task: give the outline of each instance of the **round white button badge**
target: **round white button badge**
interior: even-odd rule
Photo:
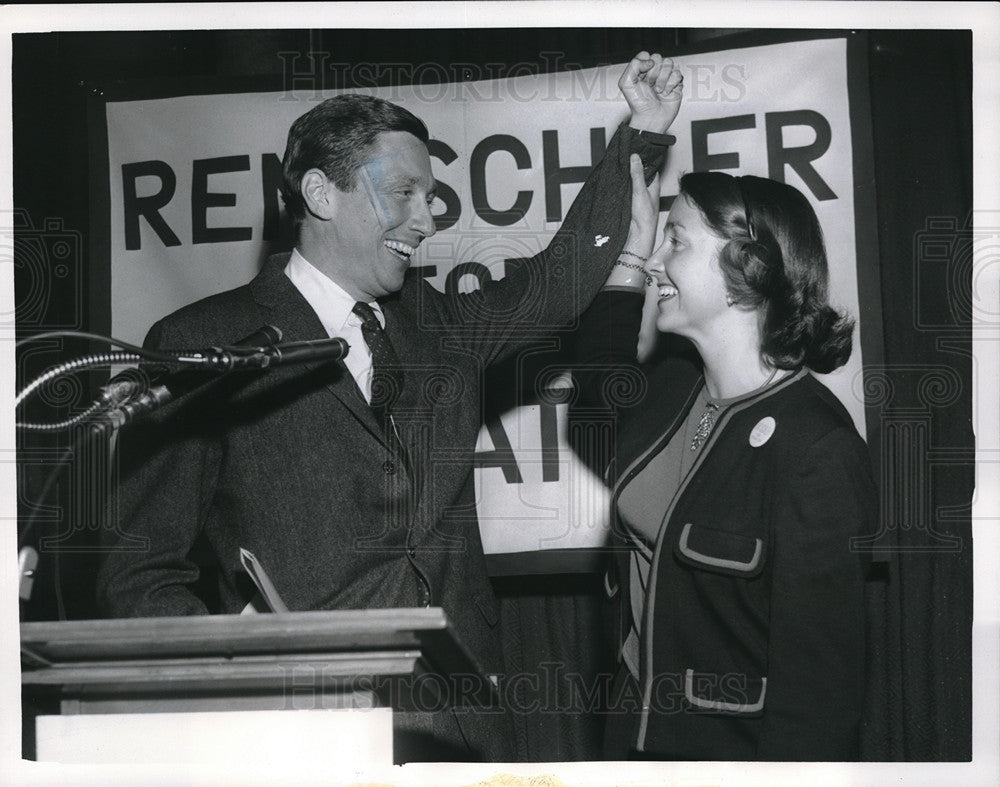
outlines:
[[[749,442],[750,446],[755,448],[763,446],[770,439],[774,432],[776,427],[776,422],[773,417],[767,416],[759,421],[752,430],[749,437]]]

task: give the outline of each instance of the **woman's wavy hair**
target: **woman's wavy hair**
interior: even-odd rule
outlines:
[[[760,311],[760,343],[762,355],[778,368],[793,369],[805,366],[819,373],[827,373],[843,365],[851,355],[854,320],[836,311],[828,304],[828,265],[821,227],[811,205],[798,189],[776,181],[752,176],[735,177],[721,172],[694,172],[682,176],[679,190],[698,208],[711,230],[727,242],[720,252],[719,261],[734,307]]]
[[[429,138],[428,129],[422,121],[404,108],[382,99],[362,94],[345,94],[325,100],[297,119],[290,128],[282,164],[282,195],[287,211],[297,223],[304,218],[306,210],[300,191],[301,180],[308,170],[315,167],[321,169],[341,191],[352,192],[357,184],[357,171],[368,162],[368,155],[382,132],[402,131],[410,133],[426,144]]]

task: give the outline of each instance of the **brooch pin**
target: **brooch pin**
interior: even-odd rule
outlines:
[[[690,448],[690,450],[694,451],[700,448],[710,434],[714,425],[716,415],[719,409],[718,405],[711,403],[707,403],[706,409],[701,416],[694,435]]]

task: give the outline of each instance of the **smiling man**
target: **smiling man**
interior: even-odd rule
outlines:
[[[201,300],[155,323],[146,345],[167,348],[202,347],[235,341],[270,323],[282,329],[284,342],[342,336],[352,347],[345,361],[279,367],[262,374],[224,377],[206,392],[176,402],[140,428],[127,431],[118,504],[121,535],[106,558],[98,582],[99,601],[110,616],[239,613],[254,596],[240,562],[240,547],[255,553],[290,610],[440,606],[485,675],[504,673],[498,606],[486,572],[470,479],[481,412],[485,368],[513,355],[551,327],[570,324],[602,286],[626,239],[630,220],[629,154],[639,153],[650,175],[662,165],[667,137],[621,126],[549,246],[536,256],[509,266],[506,277],[466,296],[439,293],[409,267],[423,240],[436,233],[431,208],[435,189],[424,124],[404,108],[374,97],[345,95],[323,101],[292,124],[283,164],[285,203],[298,228],[295,250],[271,258],[250,284]],[[509,713],[419,713],[406,722],[412,739],[435,745],[396,752],[397,760],[424,758],[514,760],[523,755]]]
[[[325,276],[334,281],[356,300],[369,302],[401,290],[411,258],[422,240],[436,233],[431,208],[436,188],[427,149],[428,133],[423,123],[409,112],[388,102],[360,95],[347,95],[325,101],[293,123],[283,166],[285,204],[299,226],[297,251]]]

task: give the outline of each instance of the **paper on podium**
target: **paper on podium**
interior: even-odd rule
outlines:
[[[241,563],[259,591],[243,610],[241,614],[253,614],[257,612],[272,612],[281,613],[289,611],[270,578],[256,557],[248,550],[241,547],[240,552]]]

